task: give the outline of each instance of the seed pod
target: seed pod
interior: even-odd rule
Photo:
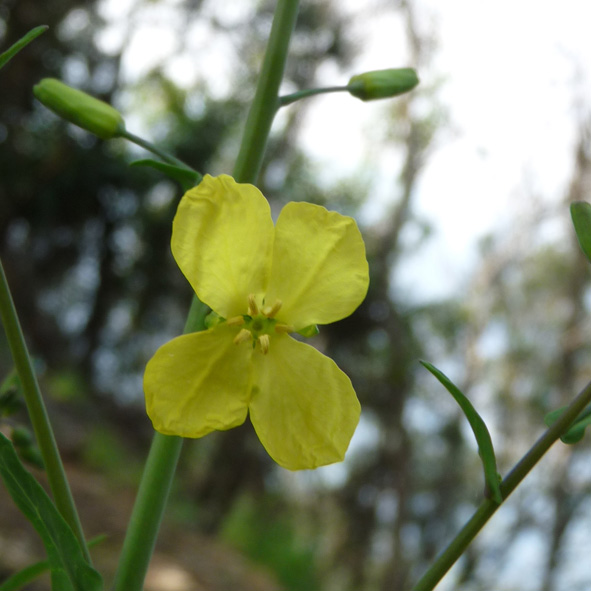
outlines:
[[[119,136],[125,129],[125,124],[122,116],[118,111],[108,104],[79,90],[70,87],[56,79],[47,78],[40,81],[33,89],[35,97],[43,104],[58,115],[70,122],[94,134],[103,139],[108,139]]]
[[[362,74],[353,76],[349,81],[347,88],[350,94],[364,101],[374,100],[384,98],[394,97],[412,90],[420,82],[415,70],[411,68],[401,68],[399,69],[389,69],[366,72]]]

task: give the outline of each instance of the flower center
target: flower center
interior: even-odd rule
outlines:
[[[263,354],[268,352],[270,344],[270,336],[275,333],[288,332],[292,332],[294,328],[285,324],[279,323],[275,317],[281,308],[282,304],[281,300],[276,300],[272,306],[266,306],[264,300],[261,309],[257,304],[256,299],[254,294],[250,294],[247,301],[248,307],[248,314],[228,319],[227,324],[243,327],[233,340],[236,345],[250,340],[254,349],[258,343]]]

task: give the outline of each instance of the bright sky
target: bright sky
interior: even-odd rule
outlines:
[[[559,3],[530,0],[502,0],[474,2],[467,0],[418,0],[416,4],[419,27],[433,31],[439,42],[431,69],[418,72],[425,85],[443,77],[439,100],[449,111],[451,127],[442,134],[423,174],[415,198],[415,211],[437,227],[433,239],[415,256],[407,260],[401,288],[412,296],[434,297],[452,292],[474,263],[474,245],[478,237],[495,227],[506,224],[532,190],[548,201],[562,197],[571,171],[578,117],[591,96],[591,46],[587,24],[591,21],[591,4],[574,0]],[[344,117],[330,97],[319,99],[306,128],[305,141],[311,153],[329,169],[355,170],[363,160],[361,147],[352,147],[341,140]],[[377,68],[407,65],[399,39],[399,26],[380,11],[359,27],[358,35],[365,35],[365,53],[351,73]],[[385,205],[396,197],[390,188],[399,167],[394,155],[383,148],[383,157],[372,161],[380,177],[370,218],[379,218]],[[344,96],[341,100],[347,123],[361,119],[371,135],[385,109],[383,103],[348,105]],[[359,2],[346,3],[355,10]]]

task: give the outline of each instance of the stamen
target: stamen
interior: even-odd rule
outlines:
[[[258,341],[261,347],[261,350],[263,354],[267,354],[270,344],[270,339],[268,334],[264,334],[258,337]]]
[[[291,326],[292,325],[280,324],[276,324],[274,328],[275,328],[275,332],[280,333],[290,333],[295,331],[295,327]]]
[[[273,318],[281,308],[282,306],[282,301],[277,299],[273,305],[274,306],[268,306],[263,309],[263,314],[267,317],[269,318]]]
[[[245,321],[243,317],[244,316],[237,316],[235,317],[230,318],[225,322],[230,326],[239,326],[243,325]]]
[[[246,329],[241,329],[241,330],[236,336],[233,341],[236,345],[247,341],[251,339],[252,335],[250,331]]]
[[[249,294],[248,299],[248,308],[249,314],[252,318],[253,317],[259,314],[259,311],[254,294]]]

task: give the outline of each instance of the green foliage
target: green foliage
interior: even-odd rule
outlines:
[[[266,566],[273,572],[288,591],[314,591],[319,589],[314,552],[314,548],[301,541],[297,534],[294,517],[280,509],[270,499],[255,504],[250,499],[243,497],[235,505],[225,522],[221,534],[223,539],[236,547],[256,563]]]
[[[448,377],[428,362],[421,361],[422,365],[435,376],[454,398],[464,413],[472,429],[478,444],[479,452],[483,465],[486,491],[488,495],[500,505],[503,500],[502,494],[500,488],[500,477],[497,470],[495,454],[491,438],[487,427],[485,423],[466,396],[451,381]]]
[[[191,169],[173,165],[150,159],[144,159],[135,161],[130,164],[132,166],[145,166],[153,168],[159,171],[180,184],[185,191],[199,184],[202,177],[199,173]]]
[[[49,561],[44,560],[33,564],[6,579],[0,586],[0,591],[17,591],[25,588],[24,586],[33,581],[50,569]]]
[[[591,261],[591,204],[582,201],[571,203],[570,209],[575,231],[581,247],[588,260]]]
[[[45,491],[29,472],[21,464],[10,441],[0,433],[0,475],[13,500],[34,527],[43,541],[51,568],[52,588],[57,591],[100,591],[102,587],[102,577],[86,561],[79,543],[72,531],[58,511]]]
[[[45,32],[48,28],[47,26],[43,25],[34,28],[8,49],[0,55],[0,69],[20,51],[36,38]]]
[[[582,440],[587,426],[591,425],[591,405],[581,413],[565,433],[561,437],[561,441],[566,444],[575,444]],[[568,407],[564,406],[547,414],[544,419],[545,424],[549,427],[559,418]]]

